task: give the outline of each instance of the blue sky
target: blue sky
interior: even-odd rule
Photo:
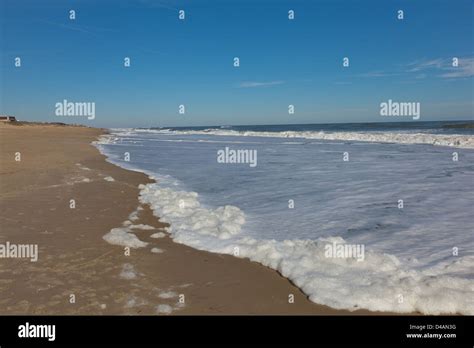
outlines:
[[[87,0],[77,1],[55,0],[0,0],[1,41],[0,113],[12,114],[23,120],[74,122],[103,127],[163,126],[357,122],[387,122],[379,113],[379,103],[389,100],[421,102],[421,121],[473,119],[474,64],[473,41],[473,0],[386,0],[382,1],[356,0],[226,0],[168,0]],[[71,118],[55,116],[55,104],[64,100],[75,102],[96,102],[96,116],[94,120],[79,117]],[[178,20],[179,9],[186,11],[186,20]],[[131,57],[131,67],[123,67],[124,57]],[[233,57],[240,57],[240,68],[233,67]],[[177,113],[180,103],[187,107],[184,115]],[[343,57],[350,58],[350,67],[342,67]],[[288,10],[295,10],[295,20],[288,20]],[[22,67],[14,67],[15,56],[21,58]],[[295,114],[288,114],[288,104],[295,104]],[[76,20],[69,20],[70,9],[76,10]],[[456,69],[451,64],[453,56],[460,59]],[[398,20],[396,12],[404,10],[404,20]],[[402,121],[407,118],[390,118],[388,121]]]

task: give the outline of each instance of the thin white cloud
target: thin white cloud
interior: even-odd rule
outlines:
[[[458,58],[458,67],[453,66],[453,58],[441,58],[426,60],[419,60],[411,63],[407,65],[409,69],[406,71],[409,73],[415,72],[418,73],[417,77],[418,79],[421,74],[424,78],[428,72],[437,72],[437,77],[446,78],[463,78],[470,77],[474,76],[474,57],[468,57],[464,58]],[[423,74],[419,73],[423,72]]]
[[[90,34],[94,34],[94,33],[82,26],[80,26],[72,24],[67,24],[55,22],[47,20],[43,20],[43,22],[48,24],[53,25],[66,29],[80,32]]]
[[[447,68],[445,73],[441,74],[440,77],[447,78],[460,78],[473,77],[474,75],[474,58],[472,57],[470,58],[459,58],[458,66],[456,67],[450,66],[452,67]]]
[[[407,64],[408,68],[407,72],[417,72],[428,69],[441,68],[446,64],[445,60],[441,58],[436,58],[438,59],[424,60],[418,60],[411,63]]]
[[[114,29],[92,26],[76,25],[78,24],[73,23],[73,21],[68,21],[71,23],[64,23],[47,20],[39,19],[38,21],[42,23],[47,23],[45,24],[57,26],[65,29],[70,30],[76,31],[88,34],[96,35],[105,32],[118,32],[118,31]]]
[[[416,80],[421,80],[430,77],[435,77],[448,79],[465,78],[474,77],[474,57],[458,57],[458,66],[453,66],[453,58],[420,59],[404,65],[393,72],[380,71],[369,71],[369,72],[355,75],[359,77],[370,78],[375,78],[395,76],[399,76]]]
[[[382,77],[395,76],[399,74],[389,72],[377,71],[369,71],[371,72],[364,73],[357,75],[360,77]]]
[[[264,82],[250,81],[246,81],[248,82],[243,82],[237,87],[242,88],[251,88],[262,87],[266,87],[284,84],[284,81],[272,81]]]

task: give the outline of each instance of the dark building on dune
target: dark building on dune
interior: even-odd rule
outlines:
[[[14,116],[4,115],[0,115],[0,122],[15,122],[17,121],[15,117]]]

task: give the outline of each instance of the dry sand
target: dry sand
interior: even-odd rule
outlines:
[[[138,184],[151,182],[144,174],[125,170],[109,163],[91,144],[104,130],[83,127],[40,125],[5,125],[0,125],[0,243],[39,244],[39,258],[36,263],[26,259],[0,258],[0,314],[155,314],[164,313],[179,314],[371,314],[366,311],[349,312],[336,310],[310,302],[303,293],[275,271],[245,259],[199,251],[172,241],[169,237],[154,239],[149,236],[164,227],[145,205],[135,224],[146,224],[154,226],[155,230],[136,230],[136,235],[142,240],[150,243],[146,248],[132,249],[130,255],[126,257],[123,247],[108,244],[102,237],[113,228],[119,227],[138,206]],[[288,294],[294,294],[294,303],[288,303]],[[151,248],[160,248],[163,253],[152,253]],[[21,152],[21,161],[15,161],[16,152]],[[77,203],[75,209],[70,208],[71,198]],[[179,302],[180,294],[184,295],[184,304]],[[103,180],[110,175],[115,181]],[[72,293],[76,303],[70,303]]]

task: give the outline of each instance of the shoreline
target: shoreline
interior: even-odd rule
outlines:
[[[166,234],[161,238],[150,238],[152,234],[164,232],[165,225],[154,216],[148,206],[140,204],[138,200],[138,185],[154,182],[145,174],[121,168],[109,162],[92,143],[106,131],[102,129],[53,125],[1,125],[0,129],[1,149],[1,186],[2,231],[0,242],[38,244],[39,262],[20,259],[2,259],[0,290],[0,314],[160,314],[193,315],[205,314],[354,315],[380,315],[396,313],[338,310],[311,302],[303,292],[276,271],[250,260],[198,250],[175,242]],[[123,247],[108,244],[102,237],[113,228],[124,228],[123,224],[135,210],[138,218],[132,224],[154,226],[153,230],[134,229],[133,233],[148,246],[131,250],[127,256]],[[21,161],[13,161],[16,152],[21,152]],[[294,295],[294,303],[288,303],[289,294]],[[71,198],[76,206],[71,209]]]

